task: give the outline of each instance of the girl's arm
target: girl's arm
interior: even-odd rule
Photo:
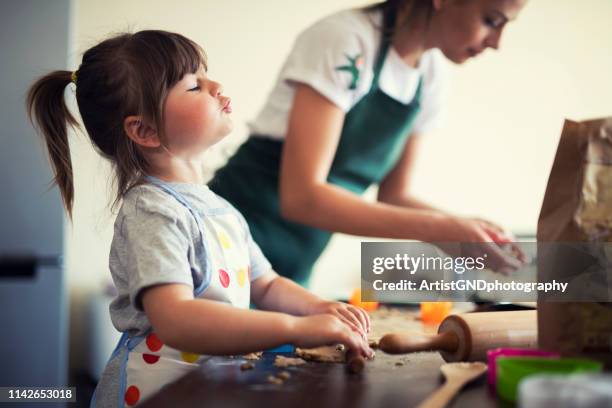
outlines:
[[[155,332],[162,342],[179,350],[212,355],[241,354],[270,348],[283,344],[290,343],[302,347],[311,347],[341,343],[363,356],[372,357],[372,352],[362,337],[339,319],[329,314],[304,317],[297,317],[281,313],[240,309],[221,302],[203,299],[194,299],[191,287],[181,284],[163,284],[146,289],[142,296],[143,308]]]
[[[428,242],[453,241],[473,242],[490,241],[490,237],[477,222],[452,216],[430,209],[410,208],[379,202],[369,203],[357,195],[326,181],[337,147],[344,119],[344,112],[308,85],[298,84],[290,117],[287,137],[284,143],[280,180],[280,193],[281,211],[286,218],[322,229],[356,235],[400,239],[415,239]]]
[[[327,313],[334,315],[353,329],[358,331],[364,336],[370,329],[370,319],[367,313],[360,308],[340,302],[328,301],[322,299],[287,278],[281,277],[275,272],[271,271],[252,281],[251,288],[251,299],[260,309],[283,312],[298,316],[303,316]]]

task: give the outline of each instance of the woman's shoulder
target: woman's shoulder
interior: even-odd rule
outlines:
[[[366,46],[376,46],[380,32],[380,15],[374,12],[367,12],[365,9],[355,8],[340,11],[322,18],[315,22],[300,33],[297,39],[320,39],[319,45],[323,44],[332,45],[337,42],[357,40]]]
[[[375,11],[371,11],[361,8],[351,8],[342,10],[329,15],[318,20],[313,26],[332,26],[352,31],[361,31],[363,28],[380,29],[380,25],[382,21],[382,13]]]

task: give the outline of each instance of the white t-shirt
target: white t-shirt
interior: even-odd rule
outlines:
[[[250,133],[283,140],[287,131],[288,118],[294,96],[296,83],[306,83],[347,113],[371,88],[374,66],[381,42],[382,12],[368,13],[360,9],[352,9],[336,13],[313,24],[298,36],[292,49],[263,108],[255,119],[249,123]],[[414,133],[426,133],[441,125],[448,71],[447,61],[438,49],[427,50],[422,56],[416,68],[407,65],[392,47],[390,46],[379,79],[379,87],[386,94],[403,103],[409,103],[414,97],[420,76],[423,80],[421,109],[417,116],[413,129]],[[358,69],[358,74],[337,68],[351,65]]]

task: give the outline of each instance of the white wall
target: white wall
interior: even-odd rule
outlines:
[[[453,70],[453,84],[450,96],[446,126],[425,141],[414,176],[415,192],[434,205],[465,215],[477,215],[492,219],[518,232],[534,232],[547,177],[564,117],[582,119],[611,114],[612,82],[607,78],[612,69],[612,54],[605,39],[612,38],[612,27],[606,20],[612,13],[612,2],[608,0],[531,0],[517,22],[509,25],[503,38],[501,52],[492,52]],[[233,98],[235,132],[210,155],[210,171],[222,163],[226,154],[246,137],[245,121],[254,116],[263,103],[276,75],[297,33],[318,18],[341,8],[362,5],[365,1],[345,0],[311,0],[307,2],[292,0],[158,1],[81,0],[75,3],[75,61],[80,61],[82,52],[112,32],[156,28],[180,32],[201,44],[209,56],[210,75],[224,84],[225,92]],[[86,332],[83,305],[87,297],[110,277],[107,267],[113,220],[107,205],[111,198],[108,187],[108,168],[93,152],[85,135],[74,138],[75,205],[73,225],[68,227],[67,257],[68,273],[72,296],[72,336],[73,366],[79,367],[83,357]],[[331,249],[319,263],[312,283],[315,290],[325,295],[342,294],[359,284],[359,238],[335,237]]]

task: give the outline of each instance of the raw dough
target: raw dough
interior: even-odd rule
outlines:
[[[241,372],[242,371],[244,371],[254,369],[255,365],[254,364],[250,362],[247,362],[240,365]]]
[[[273,376],[274,375],[270,375],[267,377],[267,381],[270,383],[278,385],[282,385],[283,383],[283,379]]]
[[[263,353],[263,351],[258,351],[260,352],[255,352],[244,355],[241,357],[247,360],[259,360],[261,357]]]
[[[346,352],[342,346],[342,348],[335,346],[323,346],[319,347],[310,349],[304,349],[296,348],[296,355],[297,355],[305,360],[311,361],[331,363],[342,363],[346,362]]]
[[[274,365],[277,367],[285,367],[301,365],[305,364],[306,362],[304,359],[300,358],[294,358],[277,355],[275,359]]]

